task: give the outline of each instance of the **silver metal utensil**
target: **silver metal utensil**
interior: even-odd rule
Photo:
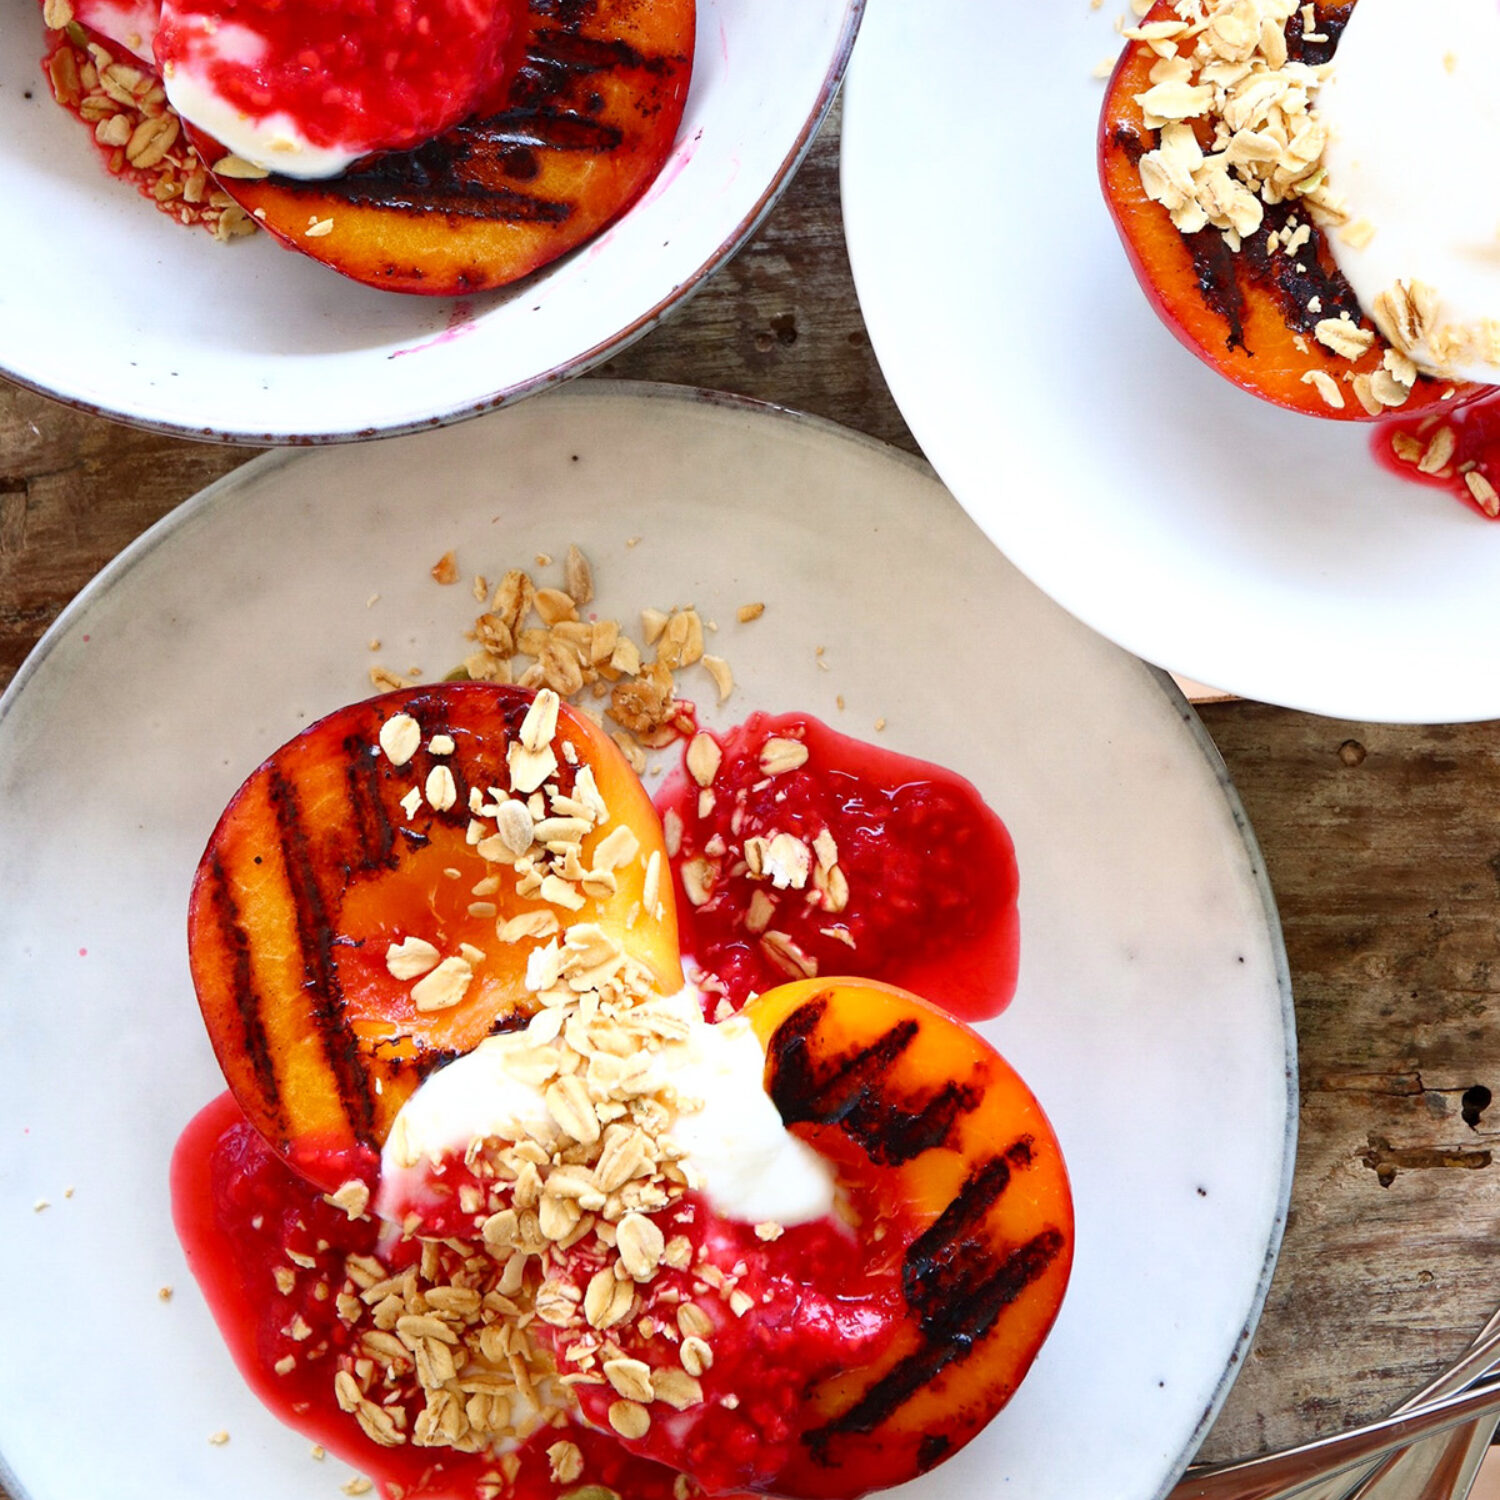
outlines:
[[[1461,1446],[1476,1471],[1488,1434],[1481,1440],[1479,1422],[1472,1427],[1455,1426],[1408,1448],[1322,1469],[1310,1462],[1297,1480],[1287,1480],[1275,1494],[1306,1500],[1437,1500],[1437,1496],[1462,1500],[1468,1490],[1456,1488],[1463,1480],[1462,1470],[1454,1469],[1449,1449]],[[1392,1418],[1408,1414],[1438,1399],[1454,1395],[1476,1380],[1500,1371],[1500,1314],[1498,1310],[1458,1362],[1397,1408]],[[1320,1446],[1315,1442],[1238,1464],[1211,1466],[1214,1471],[1240,1470],[1251,1482],[1250,1466],[1292,1459]],[[1211,1471],[1209,1466],[1190,1470],[1168,1495],[1168,1500],[1192,1500],[1195,1481]],[[1430,1480],[1436,1482],[1439,1464],[1453,1475],[1453,1489],[1423,1488]],[[1485,1418],[1482,1425],[1492,1431],[1495,1419]],[[1425,1475],[1418,1466],[1429,1466]]]
[[[1347,1500],[1467,1500],[1496,1429],[1500,1416],[1492,1415],[1415,1444],[1382,1460],[1360,1484],[1347,1493]],[[1401,1410],[1460,1390],[1466,1379],[1482,1379],[1497,1372],[1496,1342],[1500,1339],[1500,1312],[1496,1313],[1477,1337],[1465,1357],[1410,1400]]]
[[[1430,1435],[1451,1430],[1477,1418],[1500,1411],[1500,1386],[1487,1386],[1443,1398],[1339,1434],[1261,1457],[1192,1471],[1172,1490],[1172,1500],[1281,1500],[1305,1491],[1309,1484],[1366,1465]]]

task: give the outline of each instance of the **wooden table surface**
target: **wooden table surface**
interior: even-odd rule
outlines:
[[[1293,1202],[1283,1253],[1253,1350],[1204,1452],[1207,1458],[1239,1455],[1339,1428],[1395,1405],[1459,1352],[1500,1301],[1500,1265],[1493,1253],[1500,1208],[1500,1174],[1491,1163],[1500,1110],[1485,1112],[1500,1082],[1500,742],[1490,725],[1410,728],[1339,722],[1245,701],[1205,707],[1203,717],[1239,789],[1263,849],[1283,920],[1298,1011],[1302,1125]],[[719,387],[810,411],[914,451],[916,446],[887,392],[862,325],[840,235],[835,115],[781,203],[750,245],[683,309],[597,373]],[[0,689],[71,596],[137,534],[204,485],[251,456],[250,450],[205,446],[139,432],[76,413],[0,381]]]

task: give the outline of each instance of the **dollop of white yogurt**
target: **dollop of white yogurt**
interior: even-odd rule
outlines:
[[[1324,160],[1331,191],[1345,201],[1351,224],[1329,233],[1329,244],[1364,309],[1373,315],[1379,298],[1399,282],[1431,289],[1433,337],[1424,339],[1411,351],[1419,366],[1449,378],[1500,384],[1500,197],[1494,192],[1500,158],[1500,6],[1496,0],[1358,0],[1335,54],[1333,72],[1316,98],[1316,111],[1330,130]]]
[[[218,140],[233,154],[268,171],[298,179],[320,179],[339,175],[368,150],[364,147],[319,146],[310,140],[289,113],[279,111],[256,117],[245,113],[225,98],[212,81],[214,68],[223,61],[250,66],[261,61],[270,48],[264,36],[250,28],[192,14],[171,14],[167,22],[173,29],[173,47],[182,51],[163,72],[163,84],[170,103],[179,114]]]
[[[72,0],[72,9],[76,19],[107,39],[123,47],[148,66],[154,68],[154,41],[160,18],[159,0]]]
[[[698,993],[689,986],[667,1003],[689,1023],[685,1041],[664,1043],[654,1054],[644,1086],[648,1092],[667,1091],[678,1103],[669,1133],[684,1154],[679,1166],[721,1218],[752,1224],[773,1222],[788,1227],[821,1219],[834,1209],[834,1178],[827,1162],[788,1131],[763,1085],[765,1054],[749,1022],[739,1016],[714,1025],[704,1021]],[[376,1212],[390,1220],[415,1196],[431,1163],[463,1154],[475,1139],[513,1140],[546,1136],[553,1127],[542,1091],[512,1070],[512,1059],[538,1045],[523,1032],[493,1037],[426,1078],[399,1111],[384,1147]]]
[[[220,141],[230,152],[265,169],[293,178],[313,179],[337,176],[367,152],[365,147],[333,148],[315,145],[287,112],[274,112],[262,117],[251,117],[226,100],[212,83],[212,67],[220,60],[253,64],[265,55],[268,45],[262,35],[247,26],[216,24],[199,16],[179,16],[175,12],[166,19],[181,43],[185,39],[189,53],[163,72],[163,86],[173,110]],[[163,22],[161,0],[73,0],[74,15],[84,24],[127,50],[149,67],[156,68],[154,42]]]

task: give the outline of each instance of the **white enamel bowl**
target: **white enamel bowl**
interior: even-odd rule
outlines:
[[[619,221],[596,240],[515,289],[457,301],[392,295],[363,288],[262,236],[224,246],[171,222],[107,175],[87,134],[53,102],[39,65],[45,39],[36,0],[0,0],[0,178],[6,185],[5,232],[0,237],[0,373],[70,404],[153,429],[209,439],[267,444],[340,441],[441,425],[508,402],[588,368],[640,335],[736,250],[764,216],[803,154],[838,85],[865,0],[699,0],[695,75],[674,152],[653,188]]]
[[[1376,462],[1371,429],[1284,413],[1230,386],[1179,345],[1148,306],[1127,263],[1098,188],[1094,139],[1104,88],[1094,69],[1120,50],[1114,25],[1125,5],[872,0],[850,73],[844,113],[842,191],[850,257],[872,343],[909,428],[954,495],[1015,566],[1076,616],[1142,657],[1225,691],[1351,719],[1432,722],[1500,717],[1494,643],[1500,631],[1500,530],[1446,494],[1403,481]]]
[[[669,388],[580,382],[482,421],[382,444],[263,456],[177,511],[118,558],[62,616],[0,701],[0,1282],[16,1288],[0,1368],[0,1480],[18,1500],[79,1500],[108,1475],[108,1500],[336,1500],[347,1469],[309,1461],[307,1442],[263,1409],[232,1366],[171,1230],[167,1164],[179,1131],[224,1086],[193,999],[184,940],[188,889],[208,832],[244,774],[300,727],[368,691],[371,660],[438,678],[462,657],[476,607],[467,586],[438,587],[429,566],[449,547],[467,577],[581,545],[594,567],[600,616],[632,620],[642,605],[695,601],[735,676],[733,696],[718,706],[699,667],[682,676],[709,724],[722,729],[757,710],[813,712],[846,732],[945,764],[972,779],[1012,832],[1020,868],[1021,968],[1015,1003],[983,1030],[1034,1087],[1063,1143],[1077,1208],[1077,1259],[1059,1321],[1016,1399],[962,1455],[881,1500],[1161,1500],[1207,1430],[1244,1356],[1268,1284],[1288,1200],[1296,1130],[1295,1036],[1284,954],[1263,867],[1223,767],[1189,708],[1160,675],[1084,628],[1022,580],[917,461],[816,421]],[[129,1358],[81,1423],[71,1396],[104,1339]],[[736,607],[761,600],[764,617],[741,624]]]

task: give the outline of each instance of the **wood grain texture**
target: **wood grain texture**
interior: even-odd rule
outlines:
[[[1283,923],[1298,1007],[1302,1130],[1293,1205],[1282,1258],[1252,1354],[1206,1451],[1223,1458],[1333,1430],[1393,1406],[1457,1356],[1500,1301],[1494,1242],[1500,1214],[1500,1177],[1494,1165],[1500,1110],[1480,1107],[1490,1091],[1500,1092],[1500,1037],[1494,1024],[1500,951],[1500,748],[1493,725],[1412,728],[1343,723],[1248,703],[1207,706],[1201,714],[1225,757],[1261,841]]]
[[[1500,1301],[1500,1273],[1493,1250],[1500,1213],[1500,1176],[1492,1162],[1500,1111],[1475,1108],[1482,1091],[1500,1087],[1500,740],[1492,726],[1397,728],[1341,723],[1246,702],[1207,707],[1202,715],[1224,756],[1260,838],[1285,925],[1301,1035],[1302,1130],[1293,1207],[1285,1248],[1255,1345],[1204,1455],[1225,1458],[1335,1430],[1393,1406],[1454,1357]],[[838,217],[836,120],[754,241],[663,326],[602,368],[599,374],[724,388],[816,413],[910,449],[915,446],[882,381],[857,310]],[[189,495],[249,455],[121,429],[0,383],[0,686],[69,598],[126,543]]]

